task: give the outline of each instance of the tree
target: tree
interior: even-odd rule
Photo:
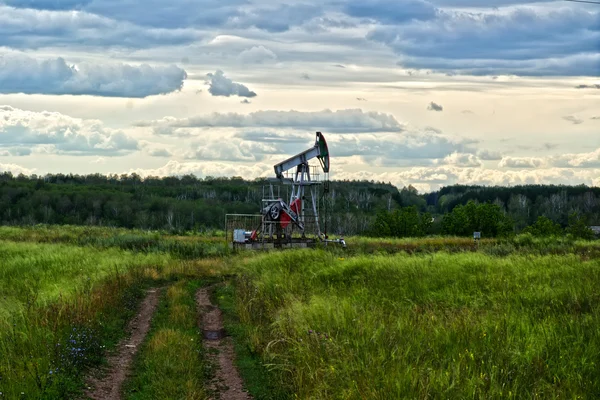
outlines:
[[[595,235],[588,225],[586,217],[576,212],[574,212],[569,215],[569,224],[567,228],[567,232],[577,238],[589,240],[594,239]]]
[[[534,224],[525,228],[522,233],[530,233],[534,236],[555,236],[560,235],[564,232],[560,225],[555,223],[548,218],[544,216],[540,216]]]

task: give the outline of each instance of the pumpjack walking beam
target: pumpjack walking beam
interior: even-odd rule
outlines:
[[[321,132],[316,132],[316,138],[315,145],[311,148],[288,159],[274,166],[275,174],[278,179],[284,179],[283,173],[301,165],[308,165],[308,161],[315,158],[318,158],[325,173],[329,173],[329,152],[327,144],[324,137]]]

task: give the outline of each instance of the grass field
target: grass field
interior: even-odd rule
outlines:
[[[231,254],[219,236],[179,236],[105,228],[65,227],[0,228],[0,398],[72,398],[82,392],[85,372],[103,363],[107,353],[122,336],[147,287],[166,287],[151,329],[134,363],[134,375],[124,388],[127,399],[173,398],[204,399],[207,370],[197,328],[193,293],[202,283],[225,281],[215,295],[226,315],[226,326],[236,342],[240,371],[255,399],[273,399],[506,398],[575,399],[600,398],[600,243],[557,238],[543,239],[522,235],[506,240],[486,240],[476,245],[468,238],[379,239],[347,238],[349,249],[293,250],[280,252]]]
[[[450,255],[442,253],[420,256],[405,255],[344,258],[318,251],[292,251],[255,257],[241,266],[235,296],[241,322],[249,333],[248,345],[261,356],[299,398],[363,399],[412,398],[599,398],[600,324],[600,260],[583,261],[577,256],[521,256],[497,257],[476,253]]]

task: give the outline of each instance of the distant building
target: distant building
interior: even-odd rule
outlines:
[[[590,226],[590,229],[593,231],[595,235],[600,236],[600,226]]]

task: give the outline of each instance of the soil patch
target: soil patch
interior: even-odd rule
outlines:
[[[239,372],[234,364],[235,355],[233,343],[230,337],[226,337],[223,325],[223,320],[221,310],[210,302],[210,292],[212,287],[198,289],[196,296],[196,301],[200,313],[199,322],[200,327],[203,331],[204,345],[207,351],[207,357],[212,361],[216,368],[214,379],[208,385],[209,395],[211,400],[249,400],[253,398],[243,389],[243,382],[240,376]]]
[[[131,364],[134,357],[149,331],[152,317],[158,305],[161,289],[152,289],[147,291],[147,295],[141,305],[139,312],[130,322],[127,330],[131,332],[130,337],[121,341],[118,346],[118,352],[108,358],[108,373],[101,378],[91,377],[88,381],[88,385],[91,389],[84,394],[89,398],[96,400],[119,400],[122,398],[121,393],[122,386],[130,371]]]

